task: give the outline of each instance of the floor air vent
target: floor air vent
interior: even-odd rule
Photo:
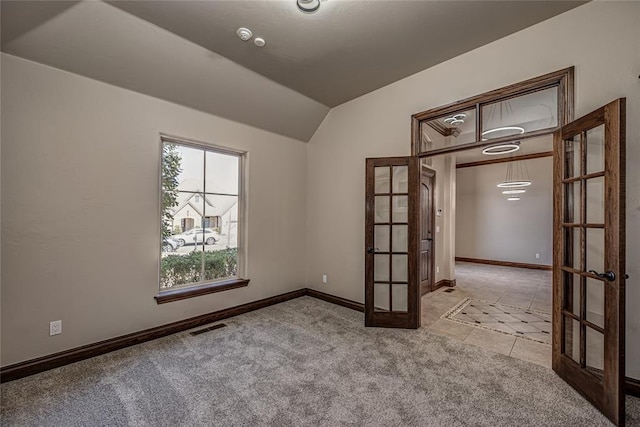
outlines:
[[[219,324],[208,327],[195,331],[190,332],[190,335],[195,336],[203,333],[222,328],[227,326],[226,324],[222,323],[220,324]]]
[[[453,289],[448,289],[443,292],[450,293],[454,291],[454,289]]]

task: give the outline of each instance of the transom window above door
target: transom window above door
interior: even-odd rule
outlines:
[[[527,140],[535,141],[535,137],[548,134],[566,123],[572,118],[573,102],[573,67],[571,67],[460,101],[412,115],[412,155],[427,156],[465,150],[476,147],[483,147],[482,153],[488,156],[515,153]]]

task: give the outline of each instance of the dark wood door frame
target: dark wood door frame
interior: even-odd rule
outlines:
[[[421,296],[436,289],[435,288],[435,277],[434,273],[435,259],[435,246],[436,242],[435,235],[435,213],[434,192],[436,179],[436,171],[430,168],[421,162],[420,169],[420,272],[420,284]],[[429,260],[423,257],[425,250],[428,250]],[[427,280],[423,280],[425,271],[427,272]]]
[[[563,69],[494,90],[446,105],[420,112],[412,115],[411,154],[421,159],[482,147],[493,144],[549,135],[572,120],[574,116],[574,66]],[[489,141],[482,141],[481,135],[482,117],[482,106],[486,104],[505,100],[521,96],[552,87],[558,87],[558,127],[545,129],[511,137],[496,138]],[[476,126],[476,142],[466,144],[456,145],[424,152],[420,152],[421,140],[421,123],[433,120],[458,112],[475,109],[477,115]],[[456,165],[456,168],[472,167],[507,162],[553,156],[553,152],[544,152],[468,163]],[[455,286],[455,280],[438,282],[431,290],[434,290],[444,285]],[[452,129],[434,129],[444,136],[457,135]]]
[[[424,157],[460,151],[500,143],[536,137],[549,134],[573,120],[574,114],[574,66],[523,81],[475,96],[449,104],[417,113],[412,115],[411,152],[414,156]],[[498,138],[494,138],[489,141],[482,141],[481,135],[482,105],[513,98],[541,90],[547,89],[553,87],[558,87],[558,128],[544,129],[525,133],[521,135]],[[459,112],[465,111],[475,109],[477,117],[476,124],[476,142],[451,146],[424,152],[420,151],[421,135],[421,123]]]

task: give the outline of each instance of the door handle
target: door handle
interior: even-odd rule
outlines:
[[[589,270],[589,273],[595,274],[597,276],[602,279],[606,279],[608,281],[615,281],[616,277],[615,273],[611,272],[613,271],[608,271],[604,273],[599,273],[594,270]]]
[[[372,254],[380,250],[378,249],[380,248],[376,248],[371,247],[367,248],[367,253]]]

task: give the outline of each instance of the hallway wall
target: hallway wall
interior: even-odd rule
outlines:
[[[552,184],[552,157],[528,160],[526,164],[532,183],[523,194],[517,194],[521,199],[517,201],[508,201],[506,196],[496,185],[505,179],[507,163],[457,169],[456,256],[489,260],[517,262],[532,264],[552,265],[552,237],[553,207]],[[540,258],[536,260],[536,253],[540,253]]]

